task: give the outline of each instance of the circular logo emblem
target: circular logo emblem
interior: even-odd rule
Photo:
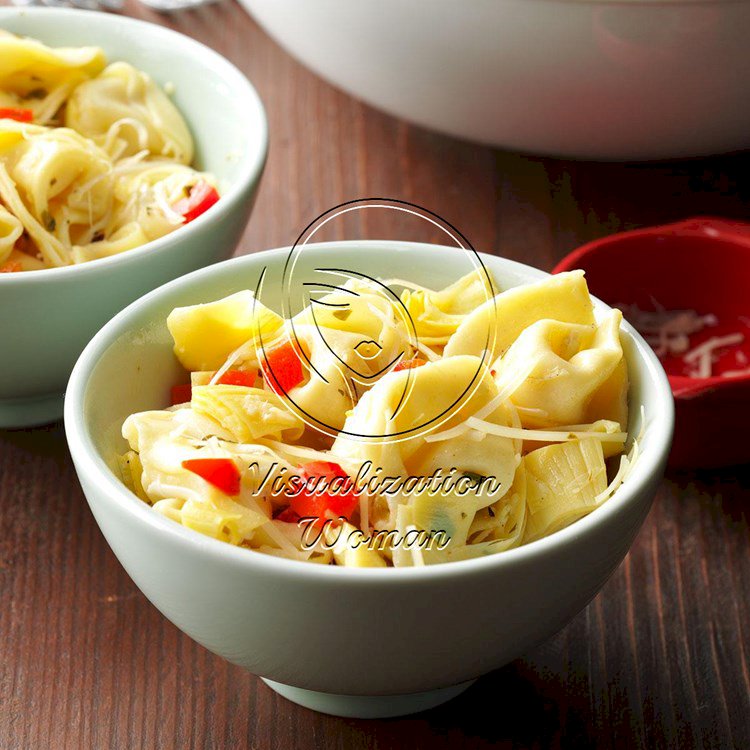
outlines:
[[[294,243],[285,260],[281,281],[282,313],[287,320],[281,344],[277,332],[264,335],[260,326],[255,339],[257,358],[268,381],[291,410],[310,427],[332,437],[344,435],[357,440],[401,440],[414,438],[443,424],[480,384],[482,368],[492,348],[490,340],[470,373],[455,381],[432,384],[440,389],[440,399],[423,393],[416,408],[414,385],[426,375],[413,365],[440,358],[439,346],[435,347],[433,338],[422,335],[431,311],[441,314],[435,291],[419,286],[420,279],[411,279],[408,258],[395,269],[391,255],[385,255],[379,265],[371,249],[361,263],[353,253],[347,254],[346,268],[340,263],[341,253],[331,252],[329,263],[312,240],[323,227],[354,212],[397,211],[440,230],[460,255],[458,278],[474,272],[485,291],[483,303],[493,300],[493,283],[478,253],[458,229],[434,213],[412,203],[393,199],[380,198],[351,201],[331,208],[308,225]],[[302,382],[288,378],[283,358],[271,354],[282,346],[293,352],[303,371]],[[355,414],[365,398],[367,406],[378,410],[367,419],[346,418],[342,421],[340,414]],[[378,401],[372,391],[388,372],[398,372],[398,377],[388,379],[388,394],[381,385]],[[260,303],[269,290],[267,281],[260,280],[255,296]],[[307,262],[314,250],[314,262]]]

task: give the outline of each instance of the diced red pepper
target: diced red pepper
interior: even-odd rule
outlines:
[[[22,271],[22,266],[20,262],[16,261],[8,261],[0,266],[0,273],[11,273],[18,272]]]
[[[235,385],[249,387],[253,387],[257,378],[257,372],[253,371],[234,370],[230,369],[225,372],[217,381],[218,384],[229,385]]]
[[[206,211],[219,200],[219,195],[215,188],[202,179],[191,188],[188,196],[178,201],[173,205],[173,209],[184,217],[184,223],[188,223],[195,219]]]
[[[288,523],[296,523],[299,521],[300,517],[291,507],[287,507],[275,516],[275,520],[276,520]]]
[[[235,461],[229,458],[199,458],[182,461],[183,468],[199,476],[226,494],[231,496],[238,495],[240,491],[241,475]]]
[[[267,354],[267,360],[263,365],[263,374],[270,387],[280,395],[286,394],[305,379],[301,360],[291,342],[287,342],[270,350]]]
[[[192,387],[190,383],[185,384],[180,384],[172,386],[170,393],[171,397],[171,405],[176,405],[190,402],[192,398]]]
[[[396,372],[408,369],[413,369],[427,364],[426,360],[419,358],[414,358],[410,360],[401,361],[393,368],[393,372]]]
[[[356,506],[358,501],[352,480],[338,463],[324,461],[314,461],[303,466],[301,470],[301,479],[305,486],[291,498],[290,509],[300,517],[316,517],[322,519],[344,517],[348,518]],[[337,478],[344,480],[332,483]],[[332,491],[326,491],[326,487],[330,487]]]
[[[0,108],[0,119],[10,119],[22,122],[33,122],[33,112],[31,109],[19,108]]]

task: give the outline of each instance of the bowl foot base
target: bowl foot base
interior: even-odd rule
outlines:
[[[449,701],[469,688],[476,680],[472,680],[456,685],[424,692],[397,695],[375,696],[362,696],[344,695],[313,691],[283,684],[262,678],[268,686],[283,697],[304,707],[323,713],[341,717],[367,719],[374,718],[384,718],[412,714],[429,709]]]
[[[38,426],[51,423],[62,418],[63,412],[63,394],[58,393],[50,395],[8,400],[0,400],[0,428],[17,428]]]

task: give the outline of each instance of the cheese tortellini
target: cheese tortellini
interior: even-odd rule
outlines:
[[[65,124],[113,152],[117,157],[132,156],[145,148],[153,154],[187,165],[193,160],[193,142],[187,127],[180,113],[161,88],[145,73],[124,62],[115,62],[97,76],[78,85],[68,99],[65,116]]]
[[[618,310],[611,310],[599,324],[581,325],[546,319],[538,321],[525,329],[498,361],[495,368],[499,382],[512,378],[514,371],[527,370],[528,374],[511,396],[511,401],[521,410],[521,421],[524,426],[538,428],[608,419],[624,423],[627,415],[626,380],[607,394],[601,394],[624,361],[619,336],[622,313]]]
[[[102,49],[94,47],[68,48],[50,48],[38,41],[18,37],[0,28],[0,107],[7,108],[21,107],[31,109],[34,121],[45,126],[51,122],[76,86],[101,72],[107,63]]]
[[[170,233],[208,208],[218,197],[214,177],[191,168],[194,151],[193,142],[185,120],[161,88],[146,74],[121,61],[107,66],[104,52],[98,48],[50,48],[39,42],[0,31],[0,246],[0,271],[32,270],[77,264],[130,250]]]
[[[594,510],[624,481],[637,454],[637,441],[628,439],[628,373],[620,338],[621,313],[616,309],[596,316],[582,272],[563,274],[501,292],[475,272],[438,292],[408,282],[365,280],[352,273],[341,286],[323,283],[324,293],[291,318],[283,318],[246,289],[219,300],[175,309],[166,321],[187,382],[173,385],[171,407],[131,415],[122,428],[130,449],[120,459],[123,481],[143,500],[171,520],[219,540],[275,556],[324,564],[364,567],[403,567],[466,560],[502,552],[555,532]]]

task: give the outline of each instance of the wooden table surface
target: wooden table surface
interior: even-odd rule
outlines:
[[[0,750],[250,748],[357,748],[540,747],[750,748],[750,619],[749,468],[668,475],[632,551],[595,600],[553,639],[479,682],[455,702],[413,717],[376,721],[343,720],[317,714],[284,701],[253,676],[208,653],[167,622],[135,587],[109,550],[88,509],[73,470],[60,424],[34,430],[0,432]],[[219,50],[249,75],[267,106],[271,136],[270,157],[255,211],[239,250],[240,254],[291,243],[308,221],[338,202],[377,194],[422,204],[459,226],[477,248],[546,268],[581,242],[618,230],[702,213],[750,218],[750,157],[746,155],[658,165],[601,165],[521,156],[463,143],[418,129],[375,111],[332,88],[301,67],[262,32],[233,2],[227,2],[164,18],[132,4],[127,12],[173,27]],[[423,226],[391,211],[361,217],[356,227],[337,227],[332,235],[434,240]]]

